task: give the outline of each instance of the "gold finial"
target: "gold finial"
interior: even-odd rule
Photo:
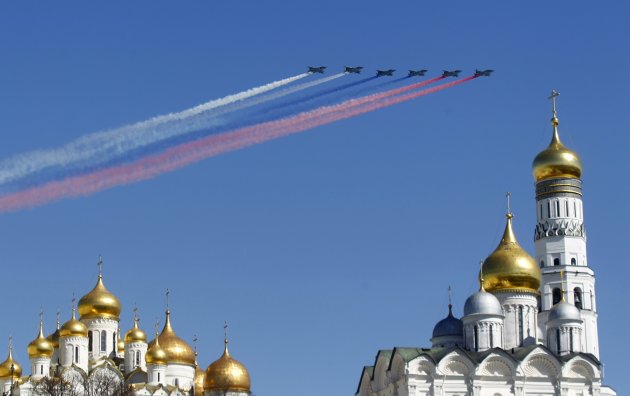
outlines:
[[[513,217],[513,215],[511,211],[510,203],[511,193],[508,191],[506,194],[507,206],[507,210],[506,217],[511,218]]]
[[[483,275],[483,265],[484,261],[482,260],[480,260],[480,266],[479,277],[480,291],[485,291],[484,284],[483,285],[484,280]]]
[[[102,278],[102,268],[103,264],[102,255],[99,254],[99,258],[97,263],[98,269],[98,274],[99,278]]]
[[[552,103],[552,113],[553,115],[551,121],[553,128],[557,128],[559,121],[557,117],[556,104],[556,99],[560,94],[556,90],[552,90],[551,94],[548,98]]]

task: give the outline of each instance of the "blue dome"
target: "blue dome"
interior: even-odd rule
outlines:
[[[452,311],[452,307],[449,303],[449,312],[447,317],[439,321],[435,326],[433,330],[433,338],[445,336],[463,336],[463,324],[461,320],[453,316]]]
[[[480,290],[467,299],[464,306],[464,316],[479,314],[486,315],[503,316],[503,313],[501,305],[498,299],[494,295],[483,290]]]

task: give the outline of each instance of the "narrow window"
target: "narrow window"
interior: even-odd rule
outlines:
[[[571,264],[572,266],[576,266],[577,264],[576,260],[575,258],[571,258]]]
[[[574,202],[574,217],[578,218],[576,217],[578,217],[577,210],[577,205],[575,200]]]
[[[546,203],[548,204],[547,207],[547,214],[548,216],[546,217],[550,218],[551,216],[551,202],[549,201]]]
[[[539,215],[541,221],[543,218],[543,211],[542,204],[540,204],[539,207]]]
[[[540,263],[540,268],[543,268],[544,266],[544,260],[541,260]]]
[[[556,201],[556,217],[561,217],[560,210],[560,202],[558,201]]]
[[[552,298],[552,305],[555,305],[561,301],[562,297],[562,293],[560,289],[559,288],[555,288],[553,289]]]
[[[43,365],[40,365],[40,375],[43,375]]]
[[[140,364],[140,351],[136,351],[135,361],[136,366],[139,366]]]
[[[494,347],[493,336],[493,328],[495,326],[491,324],[489,327],[490,348],[492,348]]]
[[[570,341],[569,348],[569,352],[573,352],[574,348],[573,343],[573,329],[570,329],[569,332]]]
[[[116,353],[117,349],[117,340],[116,335],[117,335],[115,331],[113,334],[112,341],[112,345],[114,345],[114,350]]]
[[[560,331],[558,328],[556,331],[556,341],[557,353],[560,353],[561,351],[560,333]]]
[[[93,344],[93,333],[91,330],[88,334],[88,351],[91,352],[92,352]]]
[[[101,334],[101,348],[100,348],[102,352],[105,352],[107,350],[106,347],[106,331],[102,331]]]
[[[75,351],[74,362],[78,364],[79,362],[79,347],[77,346],[75,346]]]
[[[560,264],[560,259],[558,258],[554,258],[553,262],[554,264],[554,266],[559,266]]]
[[[539,295],[538,294],[536,298],[537,300],[537,306],[538,312],[541,312],[542,310],[541,296]]]
[[[475,325],[474,328],[474,345],[475,351],[478,351],[479,349],[478,345],[479,341],[479,333],[478,326]]]
[[[160,374],[158,371],[157,376],[157,382],[160,382]]]
[[[577,286],[574,290],[574,296],[575,306],[579,309],[583,309],[583,303],[582,292],[580,288],[578,287]]]
[[[522,346],[523,341],[524,337],[524,323],[523,306],[519,306],[519,346]]]

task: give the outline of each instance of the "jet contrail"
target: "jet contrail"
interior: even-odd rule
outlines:
[[[166,172],[172,171],[203,159],[223,153],[236,150],[292,134],[304,131],[323,125],[369,112],[462,84],[475,78],[471,76],[465,78],[404,95],[384,96],[377,100],[365,101],[367,97],[348,101],[332,106],[327,106],[282,119],[245,127],[180,145],[130,164],[116,166],[91,173],[49,183],[0,197],[0,212],[14,211],[47,203],[65,198],[84,196],[106,189],[152,178]],[[384,91],[381,95],[399,90]]]
[[[200,125],[192,121],[195,116],[222,107],[245,100],[291,83],[311,75],[313,73],[305,73],[280,80],[219,99],[210,101],[183,111],[159,116],[127,126],[87,135],[56,149],[40,150],[14,156],[0,161],[0,185],[17,180],[49,168],[56,167],[80,166],[88,164],[93,165],[106,162],[131,150],[165,139],[199,129]]]

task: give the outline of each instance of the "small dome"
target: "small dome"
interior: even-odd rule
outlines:
[[[56,329],[54,332],[47,336],[47,339],[50,341],[54,348],[59,348],[60,328],[60,326],[59,317],[57,317]]]
[[[563,300],[558,303],[551,308],[549,314],[548,318],[548,322],[559,321],[572,321],[581,322],[582,320],[580,312],[578,308],[571,304]]]
[[[581,160],[578,154],[564,146],[560,140],[557,128],[559,122],[557,117],[552,118],[553,134],[551,142],[547,148],[539,153],[535,158],[532,165],[534,178],[536,182],[547,179],[556,178],[580,178],[582,174],[582,165]]]
[[[12,377],[15,379],[19,379],[22,374],[22,369],[18,362],[13,359],[12,354],[12,348],[10,345],[9,349],[9,353],[7,359],[0,364],[0,379],[9,379]]]
[[[137,319],[138,318],[134,319],[134,324],[133,328],[128,331],[125,336],[124,341],[125,343],[142,342],[146,342],[147,339],[146,334],[143,330],[139,328]]]
[[[183,340],[177,336],[172,328],[170,320],[170,311],[167,310],[166,315],[166,321],[163,329],[160,335],[158,336],[160,344],[167,354],[167,360],[169,364],[184,364],[194,366],[195,364],[195,357],[193,349]],[[156,341],[154,340],[149,344],[149,348]]]
[[[73,336],[88,337],[88,330],[86,325],[76,319],[74,310],[73,308],[72,317],[68,322],[64,323],[62,327],[60,328],[59,333],[60,338],[70,337]]]
[[[539,267],[536,262],[519,244],[514,234],[512,227],[512,214],[508,212],[506,226],[501,240],[495,251],[486,258],[482,266],[483,280],[483,288],[489,292],[502,291],[522,291],[526,292],[537,293],[540,285],[542,276]]]
[[[117,342],[117,351],[119,354],[123,354],[125,349],[125,343],[120,337],[119,331],[117,334],[118,339]]]
[[[432,337],[435,338],[445,336],[463,336],[463,324],[461,320],[453,316],[452,311],[452,306],[453,305],[449,304],[449,312],[446,318],[439,321],[435,326],[433,330]]]
[[[45,357],[49,358],[53,355],[54,347],[52,343],[48,339],[44,337],[43,332],[43,324],[40,320],[39,333],[37,338],[28,344],[27,351],[30,358]]]
[[[156,333],[156,337],[152,344],[149,348],[145,356],[145,360],[147,364],[162,365],[167,365],[167,354],[165,350],[160,346],[157,334]]]
[[[226,339],[224,353],[220,358],[208,366],[205,373],[204,383],[203,387],[205,391],[216,391],[250,392],[250,378],[247,370],[244,365],[231,357],[228,350]]]
[[[489,293],[482,289],[469,297],[466,301],[464,307],[464,316],[475,315],[485,315],[504,316],[501,304],[497,298],[493,294]]]
[[[97,282],[97,283],[93,289],[79,300],[78,309],[81,319],[102,318],[108,318],[118,320],[121,310],[121,304],[117,297],[108,291],[105,287],[102,280],[100,273]]]

